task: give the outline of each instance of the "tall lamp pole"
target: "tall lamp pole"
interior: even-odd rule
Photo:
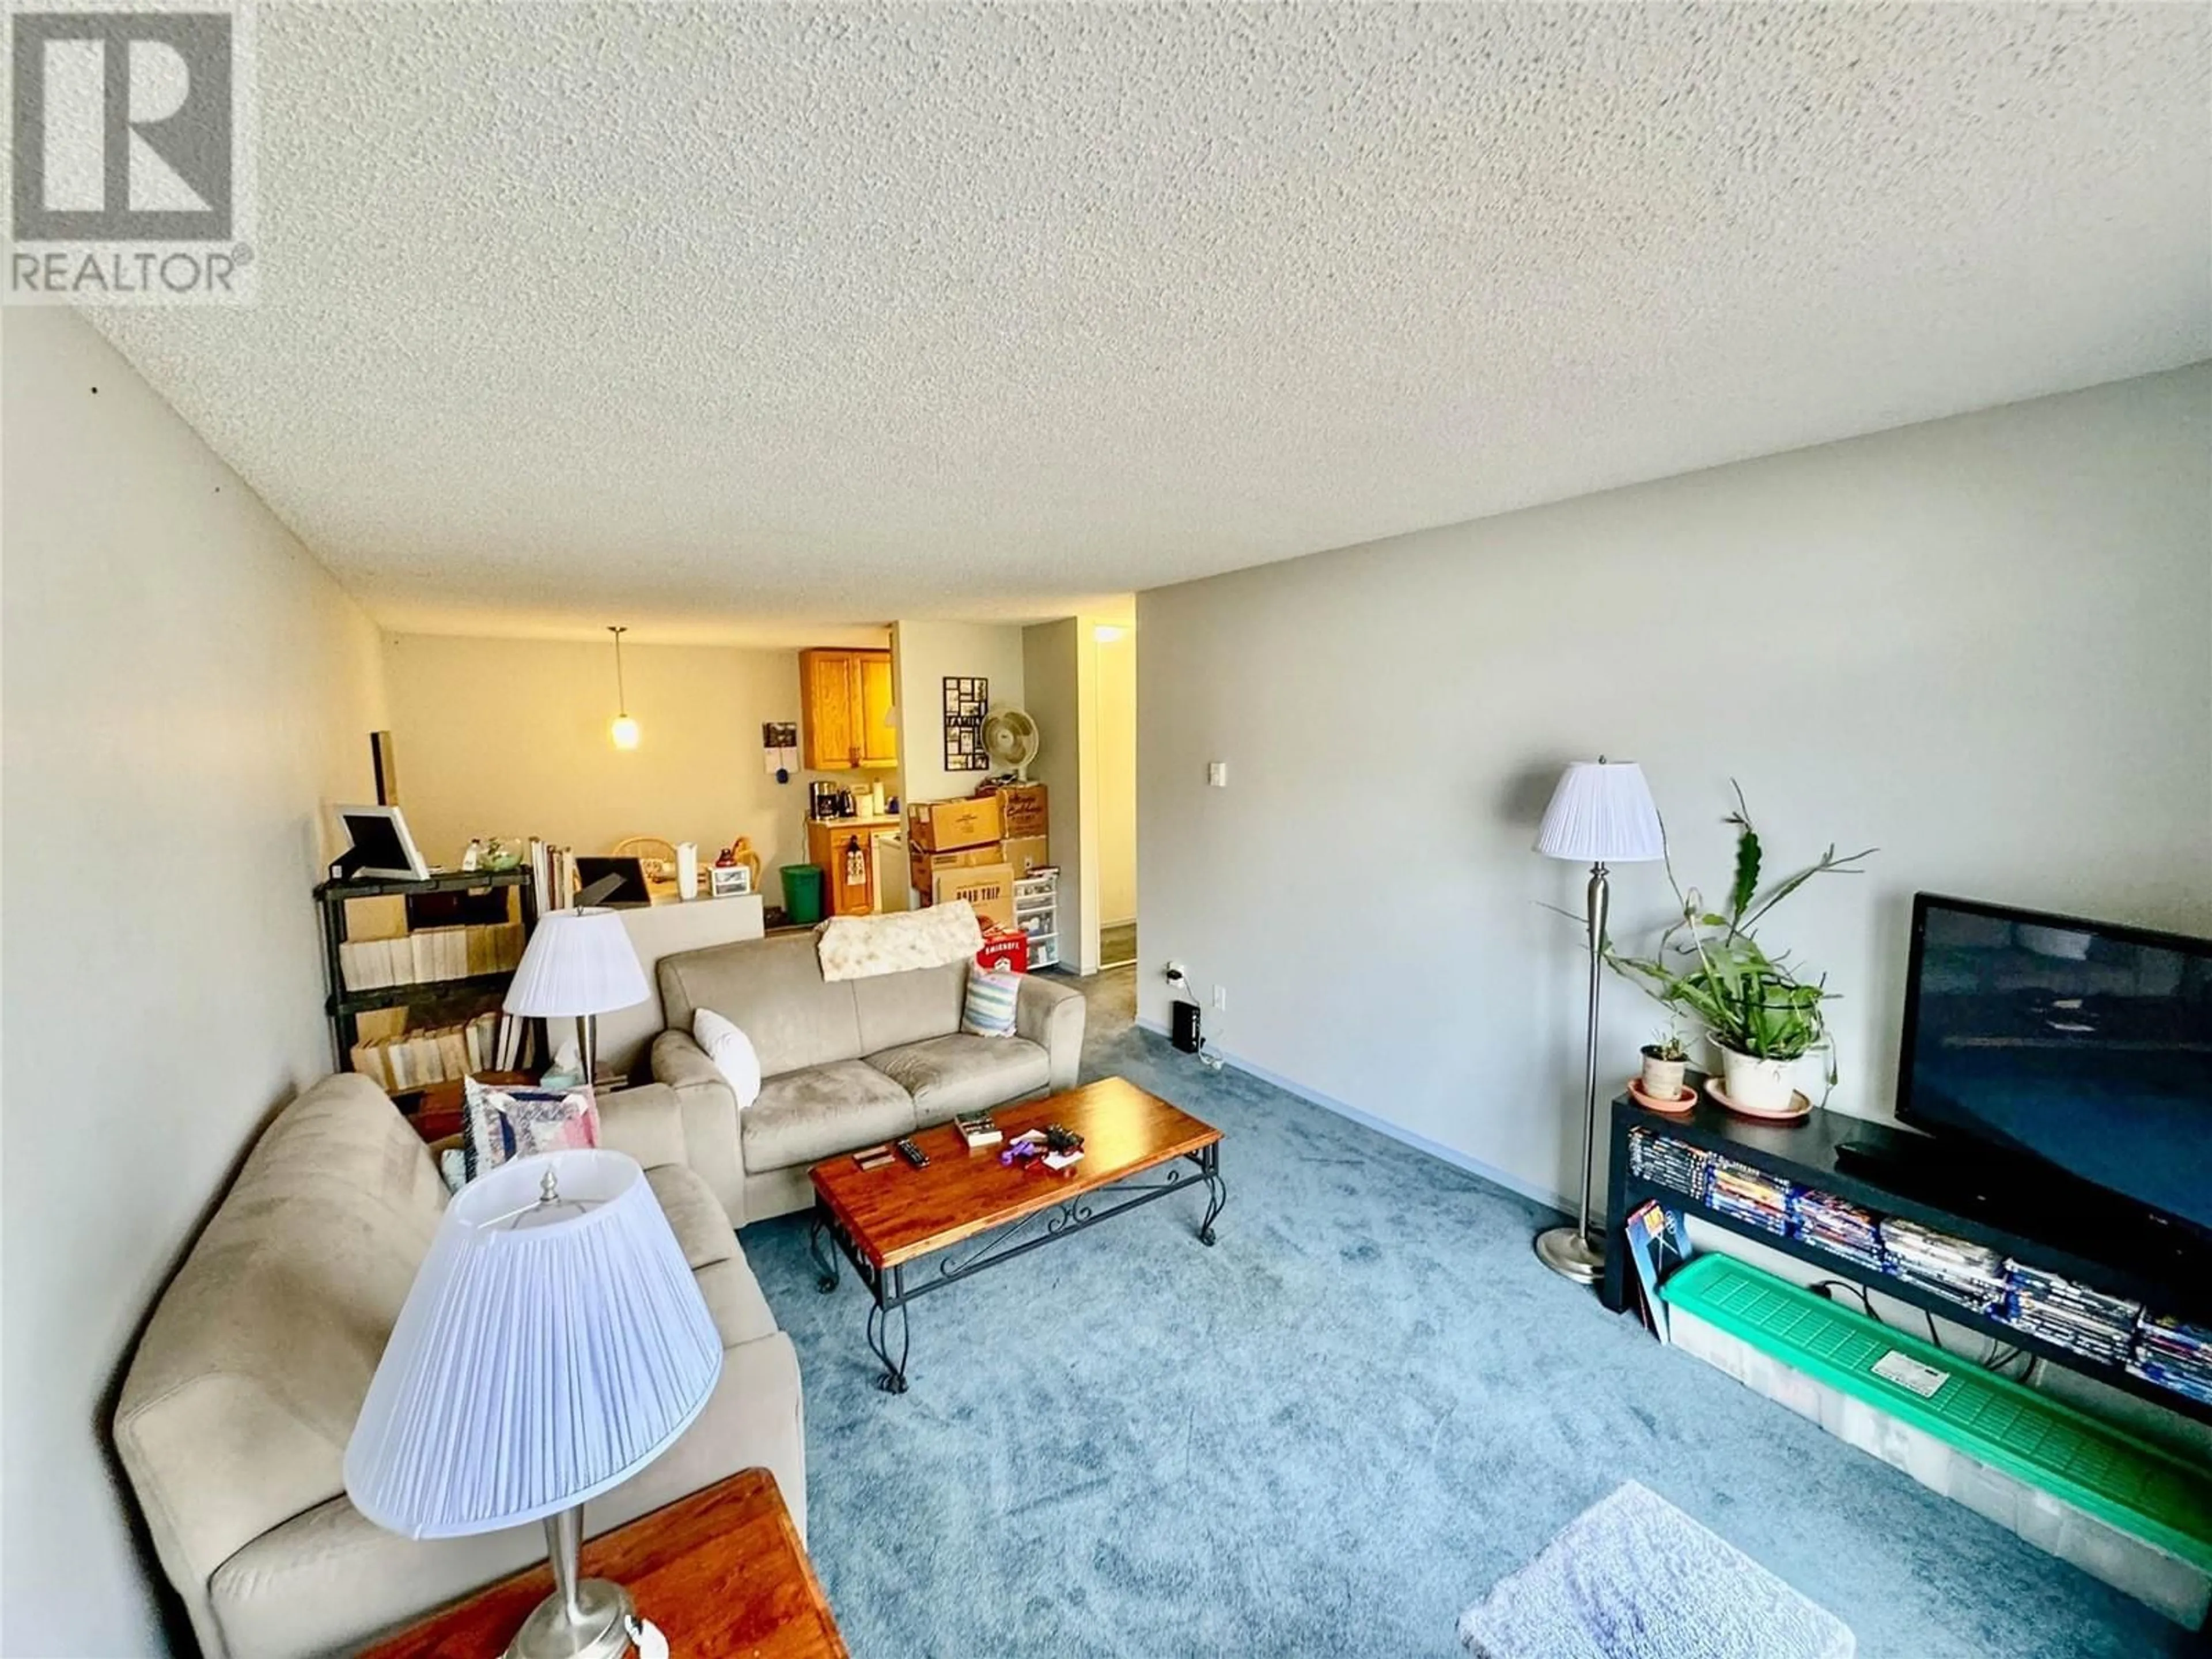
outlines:
[[[1597,1048],[1601,978],[1609,904],[1608,864],[1658,860],[1664,856],[1663,831],[1641,768],[1632,763],[1612,763],[1601,757],[1598,761],[1571,763],[1556,787],[1534,847],[1546,856],[1591,864],[1586,894],[1586,916],[1589,953],[1584,1077],[1584,1127],[1579,1212],[1576,1224],[1547,1229],[1534,1240],[1538,1256],[1555,1272],[1582,1283],[1593,1283],[1603,1268],[1605,1240],[1590,1227],[1597,1093]]]

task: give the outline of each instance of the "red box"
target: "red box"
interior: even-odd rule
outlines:
[[[987,927],[982,947],[976,954],[976,963],[988,969],[1025,973],[1028,968],[1028,942],[1026,935],[1019,931],[1006,932]]]

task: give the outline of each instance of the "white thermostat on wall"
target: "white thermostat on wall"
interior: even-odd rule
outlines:
[[[1213,761],[1207,763],[1207,784],[1214,788],[1225,787],[1227,781],[1227,767],[1225,762]]]

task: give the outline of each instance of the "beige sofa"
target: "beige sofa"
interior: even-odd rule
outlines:
[[[1086,1004],[1075,988],[1028,975],[1020,985],[1014,1036],[983,1038],[959,1032],[969,965],[965,963],[850,981],[824,981],[812,934],[795,933],[663,957],[656,970],[666,1027],[651,1048],[652,1074],[667,1090],[626,1091],[606,1103],[609,1117],[661,1158],[683,1161],[702,1176],[737,1226],[810,1206],[809,1168],[815,1162],[964,1114],[1073,1088],[1080,1062]],[[729,1084],[690,1036],[694,1012],[702,1006],[723,1014],[747,1034],[757,1049],[764,1081],[759,1097],[740,1115]]]
[[[409,1541],[368,1522],[343,1494],[342,1456],[374,1370],[447,1199],[428,1151],[389,1100],[364,1078],[327,1078],[285,1109],[262,1138],[158,1306],[134,1355],[114,1419],[115,1438],[164,1570],[185,1603],[208,1659],[264,1659],[342,1652],[544,1556],[538,1525],[450,1540]],[[750,1466],[769,1467],[802,1532],[806,1515],[800,1384],[794,1348],[777,1327],[714,1194],[696,1173],[634,1143],[611,1121],[605,1143],[639,1158],[691,1265],[726,1344],[724,1369],[708,1406],[675,1445],[626,1484],[588,1505],[586,1531],[602,1532]],[[636,1122],[650,1127],[660,1088],[634,1091]]]

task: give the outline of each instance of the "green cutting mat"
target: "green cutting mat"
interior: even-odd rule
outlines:
[[[2121,1531],[2155,1544],[2199,1569],[2212,1573],[2212,1473],[2039,1393],[1730,1257],[1706,1255],[1690,1262],[1662,1284],[1662,1297],[1790,1366],[1926,1431],[1969,1455],[2065,1499]],[[1947,1380],[1927,1398],[1874,1372],[1875,1364],[1893,1351],[1946,1374]]]

